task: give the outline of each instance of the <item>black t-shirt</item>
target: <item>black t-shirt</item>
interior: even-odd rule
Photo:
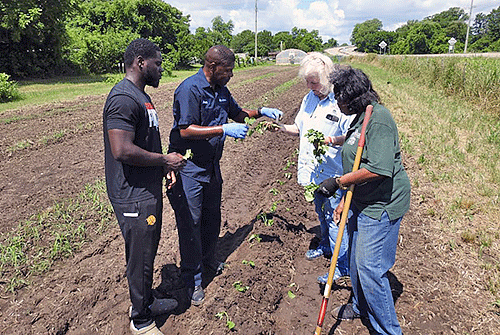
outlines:
[[[162,188],[163,168],[159,166],[147,167],[134,166],[122,163],[114,159],[111,150],[107,131],[111,129],[119,129],[135,133],[134,144],[145,150],[158,153],[162,152],[157,113],[148,95],[143,92],[127,79],[123,79],[116,85],[112,89],[106,100],[103,113],[103,125],[105,156],[105,171],[108,196],[113,203],[131,203],[152,198],[162,198]]]

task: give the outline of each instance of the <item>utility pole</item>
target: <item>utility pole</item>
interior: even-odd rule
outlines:
[[[257,61],[257,14],[258,10],[257,5],[257,0],[255,0],[255,64]]]
[[[467,49],[469,36],[470,27],[471,23],[472,13],[473,4],[473,0],[471,0],[471,3],[469,17],[469,21],[467,29],[465,45],[464,49],[464,53],[467,53]]]

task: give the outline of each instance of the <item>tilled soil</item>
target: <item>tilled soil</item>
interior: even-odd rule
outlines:
[[[163,234],[156,261],[155,284],[158,296],[175,296],[181,304],[174,313],[158,319],[157,323],[165,334],[309,334],[314,332],[322,299],[322,288],[315,279],[328,271],[329,260],[305,261],[304,252],[317,241],[319,226],[313,206],[304,200],[302,188],[296,184],[296,151],[299,140],[276,132],[261,134],[256,133],[243,141],[227,140],[221,164],[224,178],[222,211],[223,223],[217,256],[228,264],[224,272],[207,283],[205,303],[200,307],[189,306],[178,278],[179,251],[173,213],[165,196]],[[0,202],[3,213],[0,222],[3,233],[13,230],[24,220],[62,200],[76,196],[86,184],[103,178],[102,112],[105,96],[93,96],[50,105],[6,112],[0,118],[15,121],[0,124]],[[491,304],[493,298],[485,288],[483,268],[477,258],[477,251],[465,244],[450,248],[440,229],[440,219],[425,215],[417,188],[413,192],[411,209],[402,222],[396,264],[389,273],[397,312],[404,334],[500,334],[500,318]],[[103,234],[93,236],[73,257],[60,261],[46,274],[31,279],[31,284],[13,293],[0,293],[0,334],[128,334],[128,286],[126,281],[123,240],[115,222]],[[275,88],[296,78],[298,68],[270,66],[236,72],[228,86],[240,105],[254,108],[261,104],[279,108],[285,112],[284,123],[291,123],[307,89],[302,81],[297,81],[285,92],[272,94]],[[341,278],[333,288],[323,328],[323,334],[370,334],[369,326],[358,320],[351,322],[337,322],[329,312],[336,306],[348,302],[350,295],[350,282]],[[171,109],[173,92],[178,82],[148,90],[159,113],[163,142],[167,143],[172,120]],[[405,157],[405,165],[411,178],[420,174],[413,157]],[[18,143],[30,143],[26,149],[12,150]],[[234,287],[237,282],[249,288],[242,293]],[[226,323],[229,319],[236,324],[231,331]],[[267,213],[267,225],[261,217]],[[5,287],[6,282],[1,280],[0,287]]]

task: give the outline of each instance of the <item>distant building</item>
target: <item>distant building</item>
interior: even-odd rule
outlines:
[[[303,51],[298,49],[287,49],[282,51],[276,55],[276,64],[278,65],[299,64],[307,54]]]

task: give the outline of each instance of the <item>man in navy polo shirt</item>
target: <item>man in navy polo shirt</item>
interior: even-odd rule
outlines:
[[[255,118],[263,115],[278,120],[283,113],[277,109],[263,107],[258,110],[249,110],[241,108],[234,99],[226,86],[233,74],[235,57],[232,51],[223,45],[218,45],[210,48],[205,56],[204,66],[194,75],[183,81],[175,91],[173,108],[174,122],[170,135],[169,152],[178,152],[184,154],[188,148],[194,154],[180,173],[180,177],[168,193],[169,200],[175,212],[178,231],[181,257],[181,273],[188,290],[192,305],[201,305],[205,296],[202,286],[202,273],[219,274],[224,265],[215,259],[215,251],[221,223],[221,202],[222,180],[219,162],[221,157],[226,136],[237,138],[245,138],[248,128],[244,121],[245,117]],[[228,118],[236,121],[228,123]]]

